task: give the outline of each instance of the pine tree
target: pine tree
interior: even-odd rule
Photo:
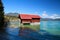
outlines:
[[[1,0],[0,1],[0,28],[1,30],[4,26],[4,8]]]

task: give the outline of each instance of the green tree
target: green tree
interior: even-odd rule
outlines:
[[[2,1],[0,0],[0,28],[1,30],[4,26],[4,9]]]

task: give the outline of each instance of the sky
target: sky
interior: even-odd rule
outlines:
[[[60,18],[60,0],[2,0],[4,8],[4,12],[7,13],[12,13],[10,12],[15,13],[16,12],[17,13],[24,14],[22,13],[27,14],[34,14],[39,15],[44,18]]]

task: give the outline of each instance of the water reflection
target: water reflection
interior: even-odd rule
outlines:
[[[21,29],[17,28],[13,28],[9,27],[11,28],[7,27],[6,30],[6,32],[10,34],[17,35],[19,34],[19,30]]]
[[[60,35],[52,35],[52,34],[50,34],[50,30],[51,32],[55,30],[55,31],[58,31],[59,32],[57,29],[57,26],[56,25],[58,25],[58,23],[57,22],[53,24],[53,22],[50,21],[50,22],[46,22],[46,21],[45,22],[41,22],[41,24],[40,24],[41,26],[40,26],[40,31],[38,32],[29,28],[28,28],[25,27],[23,28],[23,27],[21,27],[20,28],[18,27],[18,28],[11,28],[11,27],[8,27],[8,26],[4,28],[4,30],[0,30],[0,40],[60,40]],[[58,26],[59,29],[60,27]],[[55,25],[55,27],[53,27]],[[45,29],[43,30],[43,29]],[[53,25],[53,26],[52,25]],[[44,27],[44,28],[43,27]],[[50,28],[50,29],[49,29]],[[54,28],[54,29],[53,28]],[[56,29],[55,29],[56,28]]]
[[[7,27],[7,29],[6,27],[4,31],[0,31],[0,40],[60,40],[60,37],[58,36],[51,35],[46,32],[47,31],[40,30],[40,32],[35,31],[29,28],[20,29],[18,28],[11,28]]]

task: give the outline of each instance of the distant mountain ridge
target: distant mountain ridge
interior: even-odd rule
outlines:
[[[13,16],[18,17],[19,13],[8,13],[4,15],[8,16]]]
[[[41,21],[60,21],[60,18],[55,19],[49,18],[41,18]]]

